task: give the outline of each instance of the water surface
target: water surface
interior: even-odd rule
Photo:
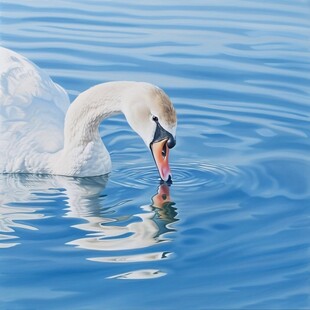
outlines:
[[[151,155],[141,140],[131,130],[122,116],[116,116],[104,122],[100,128],[101,136],[111,153],[114,171],[107,177],[79,179],[53,176],[21,175],[0,175],[0,304],[2,309],[179,309],[310,309],[310,246],[309,237],[310,211],[309,115],[310,73],[310,9],[308,1],[190,1],[159,1],[155,3],[88,1],[14,1],[1,1],[1,44],[23,54],[49,73],[52,78],[67,90],[72,100],[82,91],[95,84],[112,80],[131,80],[152,82],[163,88],[173,101],[178,113],[177,146],[170,152],[174,183],[169,187],[160,184]]]

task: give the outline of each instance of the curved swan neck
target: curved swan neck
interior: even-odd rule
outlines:
[[[92,176],[105,174],[111,172],[111,160],[108,152],[101,140],[99,132],[99,125],[102,120],[113,114],[122,112],[122,106],[126,101],[126,97],[125,93],[129,86],[127,83],[116,82],[112,83],[99,84],[87,90],[79,95],[70,106],[65,117],[64,132],[64,148],[51,159],[51,170],[56,174],[75,176]]]
[[[73,102],[69,108],[65,118],[64,141],[64,149],[86,145],[92,141],[101,140],[99,134],[98,127],[102,120],[103,120],[111,115],[121,113],[124,100],[124,93],[129,86],[131,82],[111,82],[97,85],[80,94]]]
[[[79,95],[70,106],[65,117],[64,134],[64,146],[57,156],[57,164],[51,164],[55,174],[82,176],[87,176],[102,175],[111,171],[111,160],[108,152],[101,140],[99,132],[99,125],[104,119],[113,114],[124,113],[129,124],[140,136],[144,134],[145,128],[143,119],[147,119],[148,113],[144,113],[141,121],[141,112],[147,111],[145,104],[137,105],[136,102],[146,102],[150,88],[150,84],[134,82],[111,82],[97,85],[87,90]],[[135,111],[139,112],[140,118],[136,116]],[[51,162],[56,162],[56,159]]]

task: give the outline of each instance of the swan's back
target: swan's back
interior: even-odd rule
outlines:
[[[69,105],[69,100],[65,91],[58,85],[53,82],[46,73],[22,56],[10,50],[0,47],[0,173],[7,172],[31,172],[33,167],[35,167],[34,173],[44,173],[44,166],[46,166],[44,159],[44,155],[54,153],[63,148],[63,130],[65,113]]]

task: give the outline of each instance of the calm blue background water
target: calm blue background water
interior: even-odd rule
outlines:
[[[170,188],[160,188],[156,170],[151,156],[140,139],[130,129],[122,116],[112,117],[101,126],[101,134],[111,153],[114,169],[109,178],[76,179],[27,175],[0,175],[0,309],[287,309],[310,309],[310,245],[309,236],[310,214],[309,112],[310,74],[310,3],[305,0],[286,1],[244,0],[229,1],[201,0],[185,1],[159,0],[152,4],[140,1],[45,1],[1,0],[1,39],[2,45],[23,54],[49,73],[51,77],[65,88],[73,99],[82,91],[95,84],[112,80],[141,80],[159,85],[171,96],[178,113],[178,133],[177,145],[171,154],[174,183]]]

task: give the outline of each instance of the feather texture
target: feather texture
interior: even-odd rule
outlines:
[[[0,157],[0,171],[9,173],[12,172],[26,172],[46,173],[46,163],[44,159],[48,154],[52,154],[57,152],[63,148],[63,131],[65,114],[70,104],[69,99],[64,89],[52,81],[46,73],[24,57],[6,48],[0,47]]]

